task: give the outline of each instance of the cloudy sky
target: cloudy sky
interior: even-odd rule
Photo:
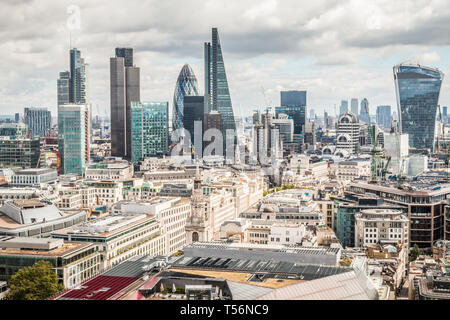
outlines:
[[[0,0],[0,114],[22,113],[25,106],[47,106],[56,113],[56,80],[59,72],[69,69],[69,38],[72,33],[72,45],[78,48],[89,65],[89,88],[94,114],[109,114],[109,57],[113,56],[115,47],[133,47],[135,51],[135,64],[141,68],[141,100],[149,101],[172,101],[176,78],[184,63],[191,65],[199,81],[200,92],[203,93],[203,42],[211,40],[211,27],[217,27],[220,35],[233,106],[236,115],[250,115],[252,110],[268,105],[280,105],[279,91],[287,89],[307,90],[307,105],[319,114],[326,110],[332,115],[342,99],[368,97],[370,113],[374,114],[377,105],[389,104],[396,108],[392,66],[403,61],[416,62],[441,69],[446,75],[450,75],[450,7],[447,0],[417,0],[411,1],[371,0],[232,0],[225,2],[221,0],[120,0],[72,1],[58,0]],[[450,80],[444,80],[440,100],[441,105],[450,104]]]

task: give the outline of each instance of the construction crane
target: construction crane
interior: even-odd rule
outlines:
[[[405,177],[403,173],[404,169],[404,164],[406,159],[404,158],[403,157],[399,173],[398,174],[398,187],[401,188],[402,188],[403,182],[405,179]]]
[[[390,155],[388,158],[387,156],[387,160],[386,163],[383,168],[382,171],[382,179],[385,180],[386,175],[388,167],[390,163],[391,159]]]
[[[373,147],[370,153],[371,153],[371,182],[376,182],[377,178],[377,174],[376,157],[377,149],[376,151],[377,143],[375,135],[375,125],[368,124],[368,128],[369,134],[371,138]]]

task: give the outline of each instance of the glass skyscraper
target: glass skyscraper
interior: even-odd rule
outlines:
[[[369,108],[369,103],[367,98],[364,98],[361,102],[361,106],[359,120],[360,122],[369,123],[370,123]]]
[[[357,116],[358,116],[358,99],[356,98],[352,98],[351,101],[351,112]]]
[[[111,138],[111,155],[117,157],[122,157],[128,160],[131,159],[131,146],[132,142],[131,129],[132,125],[131,104],[133,102],[140,101],[140,68],[132,65],[133,61],[133,50],[130,48],[116,48],[115,52],[117,56],[110,58],[110,92]]]
[[[58,106],[58,148],[61,159],[61,174],[73,174],[82,175],[85,167],[89,161],[90,124],[89,106],[85,104],[68,104],[64,105]]]
[[[293,119],[294,125],[294,134],[298,134],[303,133],[303,129],[305,125],[306,119],[306,91],[298,91],[293,90],[289,91],[280,91],[281,102],[281,106],[276,108],[276,115],[283,113],[288,115],[290,119]]]
[[[216,110],[221,114],[222,120],[222,129],[223,137],[226,137],[226,130],[231,129],[235,130],[236,128],[233,110],[230,95],[226,74],[221,47],[221,45],[218,33],[217,28],[212,28],[212,42],[204,43],[205,65],[205,113],[208,113],[212,110]]]
[[[131,105],[132,126],[131,130],[132,134],[131,149],[131,161],[134,163],[146,157],[161,156],[166,154],[168,149],[168,126],[169,106],[168,102],[132,102]]]
[[[436,114],[441,86],[444,75],[440,70],[413,64],[400,64],[393,67],[399,118],[399,128],[401,132],[409,134],[409,144],[411,148],[426,149],[433,151],[434,143],[435,124]]]
[[[81,52],[75,48],[70,50],[70,75],[69,98],[69,103],[87,103],[88,97],[88,92],[87,83],[88,79],[87,74],[87,65],[84,60],[81,56]]]
[[[342,100],[341,102],[340,111],[339,115],[342,115],[348,112],[349,111],[348,108],[348,101],[346,100]]]
[[[191,67],[187,64],[185,64],[180,72],[177,80],[175,89],[173,102],[172,121],[172,131],[183,127],[183,123],[184,97],[189,96],[198,96],[198,86],[197,79]]]
[[[57,106],[65,104],[70,103],[70,98],[69,94],[70,88],[70,74],[69,70],[64,72],[60,72],[59,77],[57,81]]]
[[[24,120],[28,127],[31,137],[38,136],[43,137],[47,136],[47,134],[51,127],[51,112],[45,108],[24,108]]]
[[[376,121],[379,126],[385,128],[389,129],[391,126],[392,119],[391,112],[391,106],[386,105],[388,106],[378,106],[376,112]]]

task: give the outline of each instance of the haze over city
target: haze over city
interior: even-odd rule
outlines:
[[[150,101],[172,101],[177,75],[184,64],[189,63],[198,79],[200,88],[204,87],[203,42],[208,41],[211,26],[220,29],[224,58],[235,116],[248,116],[254,109],[280,105],[279,90],[306,90],[308,95],[307,105],[321,115],[324,109],[333,115],[339,108],[341,99],[368,98],[370,105],[370,113],[375,114],[376,105],[391,105],[396,112],[397,107],[392,70],[393,66],[406,60],[438,68],[446,74],[450,71],[449,55],[450,9],[446,1],[360,1],[316,1],[312,3],[283,0],[251,1],[230,2],[226,7],[219,1],[132,1],[127,1],[127,11],[119,1],[3,1],[0,5],[0,47],[2,54],[0,65],[0,108],[3,114],[13,114],[27,106],[45,106],[56,113],[56,79],[60,71],[67,69],[70,44],[83,52],[83,56],[89,65],[89,92],[94,114],[109,115],[109,58],[114,56],[114,47],[134,47],[135,65],[141,67],[141,97]],[[67,8],[73,5],[80,9],[80,29],[69,30],[67,22],[70,15]],[[450,84],[444,78],[440,98],[440,105],[448,105]]]

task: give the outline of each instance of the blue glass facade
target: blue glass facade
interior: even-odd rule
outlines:
[[[87,105],[64,105],[58,107],[58,148],[61,159],[61,174],[73,174],[82,175],[86,164],[89,160],[89,147],[90,119],[89,110]]]
[[[303,133],[303,128],[305,124],[306,120],[306,91],[280,91],[281,99],[281,106],[276,108],[276,115],[283,113],[288,115],[290,119],[293,119],[294,125],[294,134],[298,134]]]
[[[370,123],[369,108],[369,102],[367,98],[364,98],[361,102],[361,107],[360,111],[359,120],[360,122],[369,123]]]
[[[169,111],[168,102],[132,102],[131,106],[132,122],[132,133],[131,160],[134,163],[146,157],[159,156],[165,155],[168,149],[168,119]]]
[[[340,111],[340,115],[341,115],[348,112],[349,111],[348,108],[348,101],[346,100],[342,100],[341,102]]]
[[[184,96],[198,96],[198,86],[197,79],[191,67],[187,64],[185,64],[182,69],[178,77],[175,89],[174,95],[172,117],[172,129],[175,130],[183,127]]]
[[[399,128],[401,132],[409,134],[409,144],[411,148],[426,149],[433,151],[434,145],[435,122],[438,102],[442,82],[444,75],[441,71],[418,65],[400,64],[393,68],[399,114]]]
[[[205,43],[204,51],[205,55],[205,103],[206,107],[205,110],[208,114],[212,110],[218,111],[222,117],[222,133],[225,138],[227,129],[236,129],[234,116],[225,69],[221,47],[220,40],[218,34],[217,28],[212,28],[212,43]]]

